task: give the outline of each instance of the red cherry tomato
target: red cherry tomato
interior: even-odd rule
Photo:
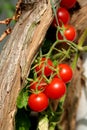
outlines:
[[[76,29],[71,25],[65,25],[65,27],[64,36],[65,36],[67,40],[74,41],[76,37]]]
[[[68,24],[70,20],[70,15],[68,11],[64,8],[60,7],[59,9],[58,7],[57,14],[57,19],[59,23],[59,25],[62,25],[62,22],[64,24]],[[55,16],[52,24],[53,26],[57,26],[57,23],[55,18]]]
[[[60,64],[58,65],[59,71],[59,75],[62,80],[66,83],[70,81],[71,80],[73,76],[73,72],[71,67],[67,64]]]
[[[64,25],[64,29],[65,28],[63,31],[64,35],[67,40],[74,41],[76,37],[77,33],[76,34],[76,29],[71,25]],[[63,37],[60,33],[59,31],[58,34],[58,39],[62,40],[63,38]]]
[[[63,40],[63,37],[59,31],[58,33],[58,38],[59,40]]]
[[[31,94],[28,100],[28,105],[31,109],[32,110],[36,112],[40,112],[45,110],[48,106],[49,102],[48,98],[44,93],[40,93],[38,94]]]
[[[44,80],[45,79],[41,80],[42,81],[38,84],[39,81],[33,82],[30,83],[30,90],[45,90],[45,88],[47,84]],[[39,78],[38,80],[40,80]]]
[[[68,9],[73,7],[75,5],[76,1],[77,0],[62,0],[60,4],[60,6],[64,7]]]
[[[66,90],[66,85],[65,84],[61,79],[57,78],[53,78],[53,80],[51,82],[46,88],[44,92],[48,97],[48,98],[55,99],[59,99],[60,98],[65,94]]]
[[[68,11],[64,8],[60,7],[61,8],[58,8],[57,14],[58,20],[60,24],[63,23],[64,24],[68,24],[70,20],[70,15]]]
[[[50,76],[53,71],[52,70],[50,67],[54,66],[53,65],[52,61],[49,59],[47,59],[47,63],[45,63],[46,59],[45,57],[41,59],[41,61],[40,65],[36,66],[35,71],[36,69],[37,74],[40,75],[42,74],[42,70],[44,67],[44,72],[45,76]]]

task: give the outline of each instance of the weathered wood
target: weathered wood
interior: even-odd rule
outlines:
[[[82,8],[84,6],[87,4],[87,0],[77,0]]]
[[[50,3],[45,0],[41,0],[33,7],[28,11],[23,13],[21,17],[18,22],[17,22],[9,39],[5,45],[5,46],[0,56],[0,129],[3,130],[13,130],[14,128],[14,123],[13,125],[14,120],[14,116],[16,109],[16,99],[18,95],[19,91],[23,86],[27,76],[28,76],[30,67],[34,57],[35,57],[36,54],[38,49],[41,45],[47,31],[51,23],[53,18],[52,9]]]
[[[78,35],[77,40],[79,37],[87,27],[87,12],[86,14],[87,10],[87,2],[85,6],[84,6],[80,9],[75,12],[71,18],[71,24],[73,24],[77,30],[77,35],[78,33],[77,37]]]

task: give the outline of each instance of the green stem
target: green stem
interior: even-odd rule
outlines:
[[[85,29],[85,30],[80,38],[78,42],[78,46],[81,47],[82,47],[84,42],[85,42],[85,40],[87,37],[87,29]]]
[[[82,46],[78,46],[78,50],[83,52],[87,52],[87,46],[83,46],[82,48]]]
[[[58,43],[60,41],[56,40],[51,47],[48,53],[47,54],[48,59],[49,58],[54,48]]]
[[[58,25],[59,25],[57,17],[56,10],[54,6],[54,4],[52,0],[50,0],[50,2],[52,6],[53,11],[57,24]]]
[[[83,51],[87,52],[87,46],[83,46]]]
[[[71,65],[72,69],[75,70],[77,63],[79,55],[79,53],[76,53],[74,57],[73,61]]]

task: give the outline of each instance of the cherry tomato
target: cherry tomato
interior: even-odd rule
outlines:
[[[58,33],[58,38],[59,40],[63,40],[63,37],[59,31]]]
[[[41,81],[38,85],[39,80],[40,80],[39,78],[38,81],[34,82],[34,81],[30,83],[30,90],[45,90],[45,88],[47,84],[44,80],[45,79],[41,80]]]
[[[59,71],[59,75],[62,80],[66,83],[70,81],[71,80],[73,76],[73,72],[71,67],[67,64],[60,64],[58,65]]]
[[[66,85],[65,84],[61,79],[57,78],[53,78],[51,82],[46,88],[44,92],[48,97],[48,98],[55,99],[59,99],[60,98],[65,94],[66,90]]]
[[[63,31],[64,35],[67,40],[74,41],[76,37],[77,33],[76,34],[76,29],[71,25],[64,25],[64,30]],[[63,38],[63,37],[59,31],[58,33],[58,39],[62,40]]]
[[[76,29],[71,25],[65,25],[65,27],[64,36],[65,36],[67,40],[74,41],[76,37]]]
[[[64,8],[60,7],[59,9],[58,7],[57,15],[59,23],[68,24],[70,20],[70,15],[68,11]]]
[[[64,7],[68,9],[73,7],[75,5],[76,1],[77,0],[62,0],[60,4],[60,6]]]
[[[70,20],[70,15],[68,11],[64,8],[60,7],[59,9],[58,7],[57,14],[57,19],[59,23],[59,25],[62,25],[62,22],[64,24],[68,24]],[[57,23],[55,18],[54,16],[53,25],[53,26],[57,26]]]
[[[40,65],[36,66],[35,71],[36,69],[37,74],[39,75],[43,74],[42,73],[44,67],[44,72],[45,76],[50,76],[53,71],[52,70],[50,67],[54,66],[53,65],[52,61],[49,59],[47,59],[47,63],[45,63],[46,59],[45,57],[41,59],[41,61]]]
[[[36,112],[40,112],[45,110],[48,106],[49,102],[48,98],[44,93],[40,93],[38,94],[31,94],[28,100],[28,105],[31,109],[32,110]]]

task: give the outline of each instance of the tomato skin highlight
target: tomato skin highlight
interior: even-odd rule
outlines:
[[[60,6],[64,7],[68,9],[73,7],[75,5],[76,1],[77,0],[62,0],[60,4]]]
[[[67,64],[60,64],[58,65],[59,71],[59,75],[62,80],[66,83],[70,82],[73,76],[73,72],[71,67]]]
[[[41,64],[37,66],[36,67],[35,69],[38,75],[40,76],[42,73],[42,69],[44,66],[44,72],[45,76],[50,76],[53,71],[52,70],[50,67],[54,66],[53,65],[52,61],[49,59],[47,59],[47,63],[48,64],[43,63],[46,61],[46,58],[44,56],[41,60]]]
[[[57,78],[53,78],[53,80],[51,82],[46,88],[44,92],[48,97],[48,98],[53,99],[60,99],[63,95],[64,97],[64,95],[66,92],[66,85],[65,84],[61,79]]]
[[[28,105],[31,109],[32,110],[36,112],[42,112],[43,111],[48,107],[49,101],[48,97],[43,93],[38,93],[40,94],[31,94],[28,100]]]

